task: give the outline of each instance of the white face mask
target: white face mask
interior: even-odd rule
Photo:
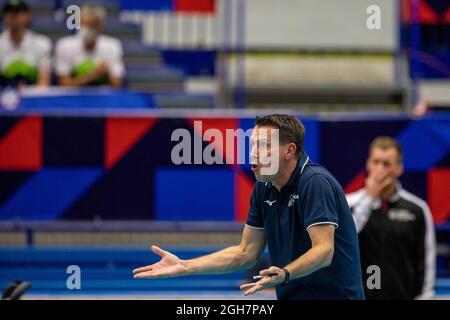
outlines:
[[[95,40],[97,36],[97,32],[93,29],[89,27],[82,27],[78,32],[82,39],[86,42],[91,42]]]

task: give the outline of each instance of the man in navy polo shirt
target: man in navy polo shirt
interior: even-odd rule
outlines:
[[[258,281],[240,286],[246,295],[251,294],[263,289],[275,287],[278,299],[364,299],[364,294],[356,229],[342,188],[332,175],[324,168],[312,162],[303,150],[304,128],[300,121],[293,116],[275,114],[256,118],[256,125],[251,138],[252,149],[251,154],[253,171],[258,181],[253,190],[248,218],[240,244],[203,257],[187,260],[183,260],[174,255],[153,245],[152,251],[161,256],[159,263],[133,270],[135,278],[151,278],[201,274],[224,273],[252,267],[257,261],[267,244],[273,266],[260,272]],[[276,155],[276,170],[270,171],[273,162],[262,161],[264,155],[271,156]],[[276,135],[279,139],[271,139]]]

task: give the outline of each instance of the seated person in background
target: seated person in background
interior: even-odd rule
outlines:
[[[84,5],[81,10],[81,28],[77,35],[65,37],[59,40],[56,45],[56,72],[59,84],[69,86],[108,85],[116,87],[120,87],[124,73],[124,65],[122,59],[122,48],[119,40],[102,34],[103,24],[107,13],[103,7],[94,5]]]
[[[366,167],[368,174],[364,188],[347,195],[347,200],[352,211],[356,227],[359,234],[360,253],[364,279],[364,284],[371,275],[365,272],[369,266],[375,265],[380,268],[380,288],[370,289],[365,285],[367,300],[382,299],[432,299],[434,294],[436,254],[434,225],[428,205],[421,199],[405,190],[397,179],[403,174],[403,152],[401,146],[395,139],[388,137],[378,137],[370,145]]]
[[[35,84],[41,86],[48,86],[50,82],[51,66],[51,41],[48,37],[36,33],[28,29],[31,20],[31,16],[29,7],[25,2],[18,0],[10,0],[3,5],[2,14],[5,26],[5,30],[0,35],[0,69],[2,83],[14,85],[21,84]]]

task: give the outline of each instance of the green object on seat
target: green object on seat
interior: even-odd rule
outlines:
[[[72,71],[72,75],[75,76],[81,76],[86,75],[94,71],[96,66],[96,65],[93,59],[91,58],[87,58],[81,63],[74,67],[74,68]]]
[[[29,65],[26,61],[22,59],[18,59],[13,61],[4,69],[2,73],[5,78],[12,78],[21,77],[26,79],[28,83],[36,83],[37,79],[38,71],[37,67]]]
[[[91,58],[87,58],[79,64],[73,68],[72,72],[72,76],[84,76],[89,74],[95,71],[96,67],[96,65],[95,61]],[[88,84],[90,85],[100,85],[107,84],[108,80],[106,76],[104,76],[99,79],[93,81]]]

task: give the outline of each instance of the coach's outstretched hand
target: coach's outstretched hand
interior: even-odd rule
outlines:
[[[152,246],[151,249],[153,252],[161,257],[160,261],[154,264],[147,266],[139,268],[133,270],[134,278],[138,279],[145,278],[160,278],[181,276],[187,274],[188,270],[184,262],[175,255],[167,251],[163,250],[156,246]]]
[[[261,290],[274,287],[284,282],[285,276],[286,276],[283,270],[275,266],[271,266],[270,268],[260,271],[259,275],[262,276],[262,279],[256,282],[252,283],[244,284],[240,286],[240,289],[244,291],[244,295],[249,295]]]

